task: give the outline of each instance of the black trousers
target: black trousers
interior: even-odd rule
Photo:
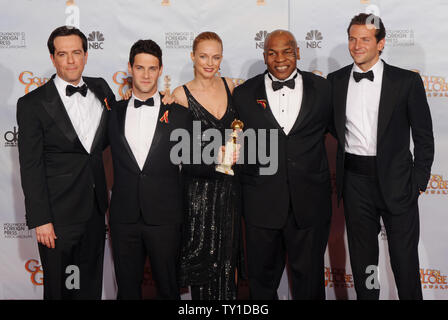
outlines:
[[[372,271],[366,272],[368,266],[378,266],[379,254],[378,236],[381,228],[380,223],[381,216],[386,230],[391,265],[400,299],[410,299],[417,300],[422,299],[422,293],[420,280],[418,250],[419,232],[419,215],[417,199],[406,214],[397,215],[387,209],[380,191],[376,174],[371,172],[367,175],[345,169],[343,196],[350,258],[357,298],[361,300],[379,300],[379,290],[372,286]],[[366,281],[371,284],[366,286]]]
[[[54,228],[57,238],[55,241],[55,248],[51,249],[39,243],[38,246],[44,274],[44,300],[100,300],[102,295],[103,265],[104,257],[105,235],[105,216],[99,212],[98,207],[95,200],[94,211],[90,219],[85,223],[75,225],[61,226],[55,225]],[[76,286],[77,280],[74,278],[79,276],[79,290]],[[69,266],[75,266],[79,272],[75,269]]]
[[[287,255],[289,270],[289,281],[291,289],[292,298],[296,300],[325,300],[324,269],[324,256],[329,234],[329,224],[322,225],[305,228],[300,228],[296,223],[291,211],[285,226],[280,230],[261,228],[246,223],[247,260],[250,293],[251,299],[260,300],[278,300],[277,292],[284,269]]]
[[[151,268],[152,276],[156,286],[158,299],[180,300],[180,294],[177,282],[177,264],[179,255],[181,234],[181,225],[146,225],[141,218],[137,223],[129,224],[111,224],[111,231],[112,247],[116,277],[118,288],[118,295],[117,299],[124,300],[138,300],[142,299],[142,285],[144,273],[144,268],[146,257],[149,256]]]

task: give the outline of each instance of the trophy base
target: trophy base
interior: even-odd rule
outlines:
[[[216,166],[215,170],[218,172],[228,175],[234,176],[234,172],[231,166],[223,165],[222,164],[217,166]]]

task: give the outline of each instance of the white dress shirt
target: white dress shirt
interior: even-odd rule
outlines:
[[[295,86],[293,90],[286,86],[276,91],[272,90],[272,81],[266,73],[265,78],[265,84],[267,97],[270,107],[275,118],[286,134],[289,134],[298,116],[301,106],[303,94],[303,82],[301,74],[295,70],[286,80],[280,80],[276,78],[271,74],[270,75],[274,81],[286,81],[292,78],[297,74],[295,81]]]
[[[355,63],[352,69],[350,76],[347,95],[346,112],[345,149],[346,152],[358,155],[367,156],[376,156],[377,144],[378,113],[380,100],[382,80],[384,67],[384,63],[380,60],[368,71],[372,70],[374,74],[374,80],[362,79],[358,83],[353,79],[353,71],[364,73]]]
[[[92,144],[99,125],[103,110],[102,104],[92,91],[88,89],[85,98],[79,93],[75,93],[69,97],[66,94],[66,87],[71,84],[65,81],[56,75],[54,82],[72,124],[82,145],[88,153],[90,153]],[[77,86],[81,86],[85,83],[82,78]]]
[[[133,94],[128,103],[125,122],[125,137],[141,170],[142,170],[149,152],[158,120],[161,100],[158,91],[153,96],[154,102],[154,106],[143,105],[138,108],[134,108],[134,103],[135,99],[140,100]]]

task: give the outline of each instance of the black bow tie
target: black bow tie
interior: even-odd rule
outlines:
[[[297,72],[296,75],[294,77],[286,81],[274,81],[268,72],[269,79],[270,78],[272,81],[272,87],[274,91],[275,91],[279,90],[285,86],[289,87],[290,89],[294,89],[295,87],[295,79],[297,76]]]
[[[75,93],[78,92],[83,96],[85,97],[88,89],[86,84],[81,85],[83,86],[77,87],[71,85],[67,85],[66,88],[66,96],[71,96]]]
[[[364,73],[354,72],[353,71],[353,76],[356,82],[358,82],[364,78],[369,79],[367,80],[373,81],[374,79],[374,74],[372,70],[369,71]]]
[[[134,99],[134,107],[137,108],[141,107],[142,105],[153,106],[154,106],[154,101],[153,96],[145,101],[137,100],[139,99]]]

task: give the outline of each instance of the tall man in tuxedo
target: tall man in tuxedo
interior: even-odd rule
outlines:
[[[153,40],[139,40],[131,47],[128,68],[129,73],[132,77],[132,97],[127,101],[120,101],[113,107],[109,123],[109,136],[113,158],[114,176],[110,212],[110,221],[113,252],[118,290],[118,299],[141,299],[145,259],[149,256],[153,278],[156,285],[158,299],[180,299],[177,282],[177,264],[181,235],[181,224],[183,219],[181,178],[178,166],[170,160],[170,151],[174,143],[170,139],[171,132],[177,128],[190,129],[192,120],[188,109],[178,105],[166,105],[162,103],[162,97],[157,88],[157,82],[162,73],[162,50]]]
[[[267,71],[248,80],[234,90],[234,101],[240,118],[244,123],[244,129],[255,130],[257,134],[257,155],[264,142],[259,129],[266,129],[268,138],[271,131],[278,133],[278,140],[267,141],[266,149],[271,151],[274,143],[278,143],[278,154],[271,154],[271,157],[278,157],[278,168],[273,174],[265,175],[262,170],[265,165],[258,157],[254,165],[248,162],[253,155],[248,152],[247,143],[243,151],[245,164],[242,165],[240,176],[243,190],[243,213],[245,221],[250,294],[252,299],[277,299],[277,291],[285,265],[285,259],[287,254],[290,270],[291,291],[293,299],[324,299],[324,254],[328,238],[331,210],[331,191],[330,176],[324,141],[327,128],[331,120],[330,98],[331,90],[327,80],[311,73],[298,70],[296,66],[299,52],[295,38],[289,31],[277,30],[269,34],[265,42],[264,55]]]
[[[391,263],[400,299],[422,299],[422,294],[419,273],[418,245],[419,237],[419,216],[417,199],[420,193],[425,190],[430,176],[434,153],[434,143],[431,117],[423,84],[419,74],[389,65],[379,58],[384,47],[386,31],[380,17],[360,14],[353,18],[348,28],[349,51],[355,63],[328,75],[333,91],[334,119],[336,135],[338,142],[337,165],[337,181],[338,197],[343,197],[351,264],[358,299],[379,299],[379,286],[368,279],[378,266],[378,235],[380,231],[380,217],[386,228]],[[410,131],[414,144],[414,154],[410,152]]]
[[[102,157],[102,153],[107,143],[107,103],[115,101],[114,95],[105,81],[100,78],[81,77],[87,60],[87,39],[80,30],[63,26],[54,30],[48,40],[49,55],[57,72],[49,82],[20,98],[17,105],[17,117],[20,133],[18,146],[21,178],[25,201],[27,226],[31,229],[35,228],[44,275],[44,299],[101,299],[105,227],[104,214],[108,206],[108,201]],[[66,278],[71,274],[79,278],[79,287],[76,280],[68,281],[75,289],[67,289]]]

